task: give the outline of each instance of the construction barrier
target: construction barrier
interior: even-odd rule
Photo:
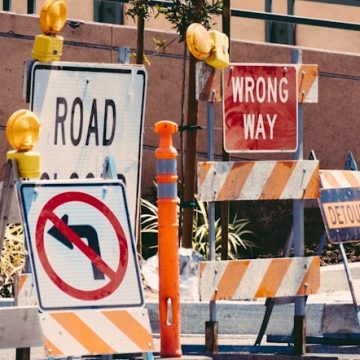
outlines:
[[[90,310],[59,312],[46,312],[40,314],[41,325],[43,332],[46,352],[48,356],[80,356],[86,354],[110,354],[154,352],[154,346],[148,317],[147,310],[139,308],[135,309],[96,310],[92,309]]]
[[[304,160],[302,161],[274,161],[202,162],[198,162],[198,191],[201,201],[251,200],[294,199],[307,199],[319,197],[319,162],[311,160]]]
[[[344,188],[353,187],[360,187],[360,171],[344,170],[320,170],[320,174],[321,184],[322,189]]]
[[[200,262],[200,300],[240,300],[267,297],[277,297],[300,296],[315,294],[318,290],[320,286],[320,257],[295,257],[293,258],[259,259],[204,262]]]

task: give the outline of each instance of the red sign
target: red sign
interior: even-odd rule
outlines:
[[[224,79],[224,146],[226,151],[231,153],[244,152],[294,152],[297,148],[297,77],[295,65],[248,65],[234,64],[225,70]]]
[[[59,194],[49,200],[43,208],[38,219],[36,227],[36,246],[38,253],[39,259],[44,269],[55,285],[70,296],[84,300],[98,300],[108,296],[114,292],[119,286],[123,279],[126,272],[128,261],[128,250],[127,241],[122,226],[112,211],[102,202],[96,198],[83,192],[72,191]],[[81,202],[93,207],[103,214],[112,226],[117,236],[120,256],[117,268],[113,270],[92,247],[84,243],[79,235],[65,222],[55,214],[55,210],[60,206],[69,202]],[[62,236],[67,239],[71,246],[77,247],[96,268],[108,278],[108,282],[103,286],[97,289],[91,290],[78,289],[65,282],[56,272],[53,268],[46,253],[44,241],[45,226],[48,221],[52,222]]]

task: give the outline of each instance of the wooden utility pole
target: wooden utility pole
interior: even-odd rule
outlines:
[[[137,43],[136,60],[136,64],[143,64],[144,56],[144,25],[145,21],[143,17],[137,17]]]
[[[222,201],[221,204],[221,260],[228,260],[228,234],[229,212],[229,201]],[[224,34],[226,34],[229,40],[229,55],[230,57],[231,42],[230,31],[231,17],[231,13],[230,0],[223,0],[222,30]],[[223,148],[222,153],[222,161],[229,161],[230,157],[228,153]]]
[[[183,226],[182,237],[182,246],[186,248],[192,248],[192,234],[193,220],[195,201],[194,197],[195,191],[196,167],[197,134],[198,112],[198,102],[196,98],[196,60],[190,53],[189,70],[189,75],[188,79],[189,83],[188,92],[188,112],[186,130],[186,137],[185,150],[186,154],[185,159],[185,174],[183,194],[182,205]],[[203,0],[193,0],[194,10],[195,12],[201,5]]]

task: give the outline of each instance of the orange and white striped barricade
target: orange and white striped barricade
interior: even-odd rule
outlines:
[[[320,172],[321,188],[324,189],[350,188],[353,187],[360,187],[360,172],[351,170],[327,170],[321,169]]]
[[[279,297],[302,296],[314,294],[318,291],[320,284],[320,257],[296,257],[292,258],[260,259],[200,262],[200,282],[199,287],[201,300],[241,300],[268,297]]]
[[[275,200],[298,199],[314,199],[319,197],[319,162],[312,160],[301,160],[297,161],[245,161],[213,162],[198,162],[198,192],[200,200],[205,201],[248,200]]]
[[[40,313],[40,323],[44,340],[44,345],[47,356],[51,357],[63,357],[72,354],[71,356],[80,356],[84,354],[107,354],[130,353],[139,353],[154,352],[154,347],[148,314],[146,308],[138,308],[130,309],[96,310],[87,310],[47,312]],[[16,291],[17,305],[22,306],[37,305],[36,291],[33,283],[31,274],[22,274],[18,276]]]
[[[40,314],[40,320],[43,331],[45,348],[47,356],[59,357],[74,356],[81,356],[85,354],[96,354],[151,353],[155,350],[147,310],[144,308],[135,308],[133,309],[122,309],[86,310],[51,312],[45,312]]]
[[[289,200],[318,199],[320,193],[319,162],[314,160],[299,160],[295,161],[241,161],[219,162],[198,162],[198,192],[200,200],[205,201],[254,200]],[[320,271],[320,262],[318,257],[297,257],[295,258],[240,260],[213,262],[205,262],[200,265],[200,282],[199,287],[201,300],[209,299],[210,301],[248,299],[260,297],[294,297],[317,293],[319,287]]]

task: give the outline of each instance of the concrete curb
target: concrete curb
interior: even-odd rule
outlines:
[[[335,304],[311,303],[306,306],[306,314],[307,336],[319,337],[325,334],[360,334],[360,329],[356,319],[356,315],[353,304]],[[265,311],[265,307],[264,303],[245,302],[219,302],[217,305],[217,319],[219,322],[219,334],[240,334],[254,335],[258,334]],[[181,303],[181,334],[204,334],[205,330],[205,321],[209,321],[209,304],[201,302]],[[273,335],[290,336],[293,330],[294,304],[275,305],[266,333],[268,335]],[[146,305],[149,312],[150,320],[153,333],[159,333],[159,327],[158,304],[153,302]]]

